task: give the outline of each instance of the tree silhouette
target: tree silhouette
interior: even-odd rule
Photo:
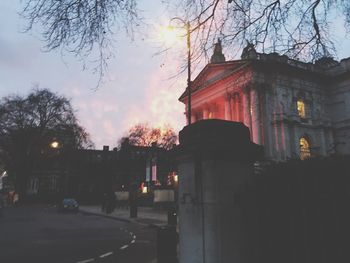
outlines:
[[[197,60],[210,49],[220,36],[225,46],[234,51],[245,46],[247,41],[253,44],[259,52],[279,52],[295,58],[314,59],[324,56],[335,55],[335,50],[332,22],[337,18],[342,21],[345,29],[349,32],[350,26],[350,1],[344,0],[284,0],[190,0],[162,1],[169,8],[171,15],[180,17],[190,22],[192,38],[192,60]],[[142,22],[137,6],[138,0],[68,0],[64,1],[50,0],[24,0],[26,4],[22,14],[28,21],[27,30],[31,30],[35,24],[41,24],[42,34],[48,50],[62,48],[79,56],[84,59],[93,53],[98,57],[98,70],[102,75],[107,65],[107,61],[113,52],[111,52],[116,33],[123,29],[133,38],[135,30]]]
[[[254,45],[260,52],[278,52],[297,59],[312,60],[325,56],[335,55],[336,48],[334,44],[333,23],[336,18],[343,22],[344,29],[349,32],[350,26],[350,2],[343,0],[312,0],[308,1],[298,0],[230,0],[226,1],[214,0],[191,0],[187,1],[181,1],[175,5],[177,14],[187,18],[192,26],[192,30],[195,50],[193,55],[194,59],[212,48],[218,37],[222,39],[224,45],[231,50],[241,50],[248,42]]]
[[[34,168],[44,159],[50,156],[53,151],[73,149],[77,149],[85,147],[92,147],[92,144],[86,131],[79,124],[74,114],[74,112],[68,99],[52,92],[46,89],[35,89],[26,97],[15,95],[2,98],[0,102],[0,155],[5,164],[7,169],[16,177],[16,189],[23,195],[26,185],[26,179]],[[52,149],[49,144],[58,140],[60,149]]]
[[[173,129],[169,125],[162,128],[157,128],[151,127],[146,123],[139,123],[130,128],[127,134],[118,141],[120,146],[124,141],[128,140],[129,144],[137,146],[151,146],[154,142],[158,146],[166,149],[170,149],[176,144],[177,140],[177,136]]]

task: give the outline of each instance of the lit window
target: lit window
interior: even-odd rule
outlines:
[[[300,118],[304,118],[306,117],[305,110],[305,104],[303,100],[301,99],[300,98],[297,102],[297,106],[298,114]]]
[[[300,139],[300,159],[303,160],[304,160],[311,157],[310,145],[308,141],[303,137],[301,138]]]
[[[147,186],[143,186],[142,189],[142,193],[144,193],[144,194],[148,193],[148,189]]]
[[[208,117],[208,119],[212,119],[213,117],[213,113],[211,112],[209,112]]]

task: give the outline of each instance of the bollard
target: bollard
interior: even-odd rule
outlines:
[[[135,203],[131,203],[130,206],[130,218],[137,218],[137,210],[138,212],[137,208],[137,204]]]
[[[168,225],[176,226],[177,224],[177,212],[176,208],[172,207],[168,209]]]
[[[131,188],[129,191],[129,200],[130,214],[130,218],[137,218],[138,199],[137,185],[132,183]]]
[[[177,263],[177,235],[176,228],[177,227],[168,225],[166,226],[162,226],[157,229],[157,263]]]

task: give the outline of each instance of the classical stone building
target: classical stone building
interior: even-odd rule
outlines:
[[[192,122],[211,118],[242,122],[250,129],[252,140],[256,143],[264,146],[266,158],[274,160],[286,160],[290,158],[305,158],[318,155],[325,156],[333,153],[342,154],[350,154],[350,58],[344,59],[339,62],[329,58],[323,58],[313,63],[305,63],[274,53],[267,54],[257,53],[252,45],[248,44],[243,51],[240,60],[226,61],[219,41],[215,46],[213,55],[210,61],[192,82],[191,89],[192,108],[191,115]],[[181,96],[179,100],[186,105],[186,115],[188,99],[186,90]]]

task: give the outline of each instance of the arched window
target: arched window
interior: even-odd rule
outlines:
[[[310,143],[309,142],[305,137],[301,137],[299,141],[300,147],[300,159],[303,160],[304,160],[311,157]]]
[[[297,101],[297,108],[298,114],[300,118],[304,119],[306,118],[305,103],[303,99],[299,98]]]

